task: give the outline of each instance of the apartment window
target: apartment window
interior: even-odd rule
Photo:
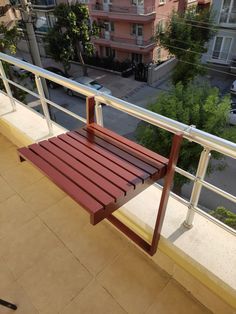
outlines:
[[[236,0],[224,0],[222,4],[222,6],[221,10],[219,23],[236,23]]]
[[[143,25],[139,24],[132,24],[132,35],[141,36],[143,35]]]
[[[222,60],[223,61],[227,61],[229,54],[231,46],[232,40],[232,38],[230,37],[217,36],[215,39],[214,47],[212,57],[214,59]]]
[[[166,3],[166,0],[159,0],[159,4],[161,4],[161,5]]]
[[[104,27],[105,31],[109,31],[110,33],[112,31],[113,33],[114,29],[114,22],[104,22]]]
[[[132,5],[138,5],[143,6],[144,4],[144,0],[133,0],[131,1]]]
[[[166,28],[166,20],[165,19],[161,19],[158,23],[158,33],[164,33]]]

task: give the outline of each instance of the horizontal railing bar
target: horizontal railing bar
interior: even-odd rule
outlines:
[[[233,202],[236,203],[236,197],[233,195],[213,185],[205,181],[201,180],[198,181],[206,188],[212,191]]]
[[[182,168],[177,167],[176,166],[175,171],[180,174],[193,181],[196,179],[196,176],[195,176],[188,172],[182,169]]]
[[[55,103],[50,100],[49,100],[45,98],[44,99],[45,101],[52,106],[67,114],[85,123],[86,123],[86,119],[72,112],[67,109],[62,107],[62,106]]]
[[[235,203],[236,203],[236,197],[233,195],[211,184],[204,180],[199,179],[195,176],[184,170],[176,166],[175,171],[178,173],[193,181],[198,181],[201,185],[210,190]]]
[[[95,96],[97,100],[110,106],[127,113],[135,117],[162,128],[173,133],[179,132],[183,132],[185,138],[191,141],[193,141],[205,147],[206,146],[211,150],[215,150],[223,154],[236,159],[236,144],[187,125],[163,116],[132,104],[116,98],[112,96],[104,94],[91,88],[85,86],[69,79],[58,75],[41,68],[2,53],[0,53],[0,58],[2,60],[23,68],[39,76],[41,76],[56,83],[78,92],[87,96]]]
[[[44,98],[45,101],[51,105],[56,108],[81,121],[85,123],[86,123],[86,119],[66,109],[59,105],[58,105],[50,100]],[[27,92],[36,98],[40,99],[40,98],[38,94],[33,92],[30,90],[9,79],[6,79],[9,83]],[[0,78],[2,78],[1,75]],[[41,105],[40,103],[39,105]]]
[[[217,219],[200,208],[198,207],[192,207],[193,211],[194,211],[199,214],[212,221],[218,225],[223,228],[228,232],[229,232],[235,236],[236,234],[236,230],[235,230],[229,226]]]
[[[20,89],[21,89],[28,93],[37,98],[39,98],[39,95],[36,93],[21,85],[9,79],[6,79],[9,83],[19,88]],[[1,76],[0,78],[2,78]]]

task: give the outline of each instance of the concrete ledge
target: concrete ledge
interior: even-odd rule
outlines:
[[[66,132],[66,129],[60,126],[55,123],[52,123],[53,129],[53,134],[49,134],[46,121],[43,116],[39,114],[15,100],[17,110],[13,113],[11,104],[9,98],[0,92],[0,132],[5,136],[17,146],[25,146],[43,139],[60,134]]]
[[[157,254],[151,259],[170,274],[195,296],[198,300],[215,313],[219,313],[236,314],[236,245],[235,236],[203,216],[197,213],[194,222],[194,227],[190,230],[183,227],[182,223],[186,216],[187,207],[173,197],[170,197],[167,211]],[[23,146],[40,140],[49,136],[45,119],[41,116],[25,107],[16,101],[17,112],[11,112],[12,108],[9,99],[5,95],[0,93],[0,132],[18,146]],[[157,213],[161,191],[157,185],[151,187],[123,206],[120,210],[116,212],[117,217],[124,222],[148,241],[150,241]],[[53,135],[59,135],[67,130],[53,123]]]

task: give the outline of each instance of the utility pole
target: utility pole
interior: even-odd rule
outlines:
[[[42,68],[42,64],[40,55],[38,45],[35,34],[33,24],[32,7],[31,2],[28,2],[28,0],[20,0],[21,6],[22,17],[26,27],[26,30],[29,42],[30,51],[33,63],[33,64]],[[41,78],[42,83],[44,92],[46,98],[49,99],[49,94],[45,78]]]

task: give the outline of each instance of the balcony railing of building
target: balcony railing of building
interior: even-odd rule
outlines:
[[[38,8],[51,8],[55,6],[56,6],[56,4],[55,0],[33,0],[32,3],[33,7]]]
[[[143,36],[135,36],[132,38],[127,38],[119,37],[114,35],[109,32],[103,32],[105,33],[101,33],[100,38],[105,40],[114,42],[119,43],[123,44],[121,45],[137,46],[142,47],[146,47],[155,44],[152,38],[145,40],[141,37]]]
[[[0,53],[0,77],[3,81],[6,92],[3,92],[10,100],[12,107],[12,111],[16,111],[16,107],[15,100],[11,91],[11,85],[15,86],[28,93],[40,100],[48,130],[49,137],[52,133],[52,122],[49,114],[48,105],[58,109],[72,117],[86,123],[86,119],[74,113],[46,98],[42,87],[41,78],[50,80],[68,89],[73,90],[87,97],[92,96],[95,98],[96,106],[96,115],[97,123],[103,126],[102,103],[144,121],[163,129],[172,133],[182,132],[185,139],[194,143],[202,146],[202,152],[199,161],[197,171],[195,175],[185,170],[178,167],[174,168],[176,172],[192,181],[193,185],[190,200],[188,201],[176,196],[178,200],[188,206],[188,211],[184,225],[189,228],[192,227],[195,212],[199,212],[207,218],[216,222],[230,232],[236,234],[235,230],[221,223],[200,209],[198,205],[202,187],[214,192],[231,202],[236,203],[236,196],[229,193],[206,181],[205,178],[206,172],[211,155],[211,151],[215,151],[232,158],[236,160],[236,143],[231,142],[198,129],[194,126],[190,126],[166,117],[112,96],[104,94],[93,89],[80,84],[74,81],[25,62],[2,53]],[[32,73],[35,78],[37,93],[30,90],[7,78],[4,69],[2,61],[9,63]]]
[[[95,11],[103,11],[113,13],[129,14],[142,15],[146,15],[155,13],[155,7],[150,7],[136,6],[128,7],[111,5],[96,4],[92,5],[92,10]]]

